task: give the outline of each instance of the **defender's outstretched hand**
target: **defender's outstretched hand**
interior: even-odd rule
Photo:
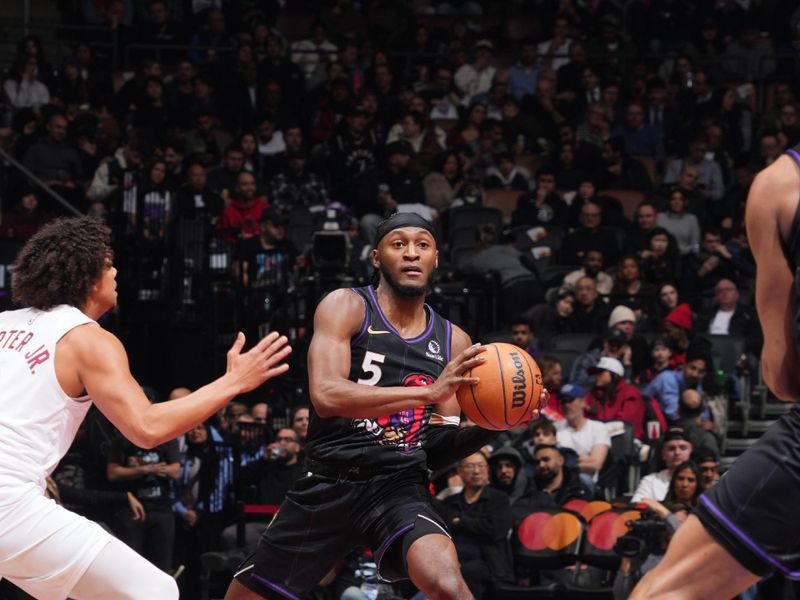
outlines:
[[[284,361],[290,353],[291,349],[285,336],[281,336],[276,332],[272,332],[259,341],[253,348],[246,352],[242,353],[245,342],[245,335],[239,332],[232,346],[227,354],[227,365],[226,374],[232,377],[241,388],[239,393],[251,391],[266,381],[287,371],[289,367]]]

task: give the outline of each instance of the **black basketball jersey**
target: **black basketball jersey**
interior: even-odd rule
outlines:
[[[795,279],[795,296],[796,304],[794,321],[795,327],[795,341],[800,352],[800,199],[798,199],[798,204],[791,227],[788,241],[783,244],[784,249],[784,253],[794,273]],[[798,144],[791,149],[787,149],[787,155],[791,157],[797,164],[800,168],[800,144]]]
[[[426,304],[427,326],[422,334],[412,339],[403,338],[382,313],[373,286],[352,289],[364,301],[365,315],[359,333],[351,339],[351,365],[349,379],[357,384],[383,386],[420,386],[432,384],[450,360],[451,324]],[[312,409],[306,451],[308,458],[334,466],[379,469],[389,471],[424,464],[426,457],[423,445],[433,405],[423,406],[374,419],[321,418]]]

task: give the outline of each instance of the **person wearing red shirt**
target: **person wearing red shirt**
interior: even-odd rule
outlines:
[[[242,171],[237,177],[234,197],[230,204],[226,206],[218,223],[218,229],[223,232],[227,240],[232,243],[240,239],[246,239],[259,236],[261,231],[260,221],[262,213],[271,206],[263,197],[256,196],[256,180],[252,173]]]
[[[634,428],[634,435],[639,439],[644,439],[644,428],[645,406],[639,390],[624,379],[624,367],[618,359],[611,357],[602,357],[596,366],[590,369],[589,373],[596,376],[594,386],[585,396],[586,404],[585,412],[587,417],[602,421],[609,421],[620,420],[630,423]]]

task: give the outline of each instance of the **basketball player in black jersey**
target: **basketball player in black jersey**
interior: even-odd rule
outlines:
[[[718,484],[699,498],[697,511],[679,528],[659,566],[643,578],[630,597],[634,600],[687,600],[730,599],[775,570],[792,580],[800,578],[800,411],[796,405],[725,473]],[[757,175],[752,185],[747,202],[746,224],[749,242],[757,264],[756,303],[765,338],[761,359],[762,373],[768,386],[780,400],[795,402],[800,396],[800,356],[797,343],[800,325],[798,266],[800,262],[800,149],[798,145]]]
[[[467,334],[434,312],[423,300],[438,259],[435,235],[430,223],[415,214],[395,214],[378,227],[378,240],[372,259],[381,276],[377,287],[337,290],[327,296],[317,308],[308,360],[312,414],[306,446],[309,474],[298,481],[260,541],[257,551],[238,569],[225,600],[260,598],[303,598],[354,546],[372,547],[380,575],[387,581],[409,578],[430,600],[472,598],[461,576],[458,559],[447,529],[431,506],[426,468],[437,469],[477,450],[490,440],[493,434],[478,427],[458,428],[460,409],[454,394],[460,385],[476,383],[478,379],[464,376],[465,372],[484,361],[480,344],[472,344]]]

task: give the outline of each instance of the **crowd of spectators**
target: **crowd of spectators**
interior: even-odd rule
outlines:
[[[718,373],[710,340],[729,335],[744,341],[740,367],[753,371],[763,340],[751,298],[755,269],[742,214],[754,175],[800,139],[791,1],[629,2],[535,1],[437,0],[395,1],[202,2],[105,0],[81,3],[81,14],[65,16],[90,27],[60,56],[48,48],[46,34],[20,38],[15,59],[4,71],[0,104],[0,146],[12,158],[1,166],[2,244],[23,242],[46,220],[75,211],[102,218],[112,227],[120,273],[120,324],[146,326],[147,315],[178,323],[192,309],[208,335],[279,328],[301,346],[307,340],[314,303],[331,286],[367,284],[373,274],[368,259],[379,221],[396,211],[414,211],[437,223],[441,262],[429,301],[477,339],[506,335],[536,358],[554,400],[547,420],[461,462],[449,475],[464,489],[442,501],[473,590],[491,589],[493,575],[514,579],[500,531],[520,522],[514,514],[601,494],[615,430],[602,422],[624,422],[638,447],[652,447],[651,472],[631,494],[661,502],[691,453],[718,461],[731,399],[741,392],[728,373]],[[230,549],[243,535],[234,526],[232,490],[258,504],[277,504],[301,465],[308,409],[272,419],[261,396],[236,405],[174,443],[146,452],[119,443],[103,424],[86,428],[72,463],[60,468],[61,498],[108,524],[131,545],[167,570],[184,563],[195,594],[200,552]],[[558,341],[570,336],[583,344],[568,356]],[[257,525],[245,522],[243,536],[251,544]]]

